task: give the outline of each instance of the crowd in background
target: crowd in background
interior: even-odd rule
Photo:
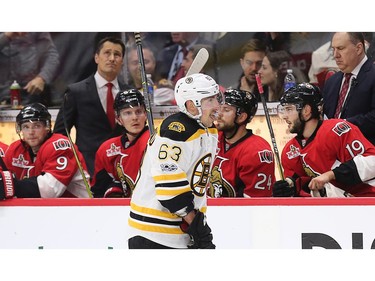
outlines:
[[[252,38],[259,39],[266,47],[267,51],[286,51],[290,57],[287,63],[283,65],[284,73],[287,68],[294,67],[300,70],[301,77],[299,82],[318,82],[317,72],[320,66],[311,65],[315,59],[315,64],[323,64],[335,66],[334,60],[330,56],[330,43],[333,33],[329,32],[142,32],[142,42],[146,49],[150,49],[148,56],[152,61],[147,71],[151,73],[156,86],[160,82],[163,89],[173,88],[173,81],[179,80],[178,71],[174,66],[180,67],[186,51],[198,44],[207,47],[210,53],[210,60],[204,72],[209,75],[225,88],[236,86],[241,78],[242,72],[240,63],[242,47]],[[35,48],[28,53],[28,64],[33,63],[34,67],[49,68],[44,78],[45,86],[40,89],[44,91],[41,100],[29,100],[33,101],[41,101],[51,107],[60,107],[64,93],[68,85],[86,78],[97,69],[93,57],[96,44],[103,38],[109,36],[117,37],[123,40],[126,46],[126,54],[119,78],[121,82],[139,87],[132,74],[129,55],[134,46],[134,32],[50,32],[50,42],[46,33],[36,32],[33,39],[41,41],[49,48]],[[14,53],[18,52],[16,47],[2,49],[5,41],[0,33],[0,70],[3,75],[0,81],[2,104],[9,102],[8,91],[11,82],[16,79],[24,88],[32,78],[14,70],[7,75],[6,70],[12,67],[25,69],[25,64],[16,63],[12,58]],[[373,57],[374,50],[373,33],[364,33],[369,47],[367,53],[369,57]],[[168,100],[169,104],[173,104],[168,89],[162,92],[167,96],[161,100]],[[182,52],[175,61],[176,51]],[[30,69],[31,72],[36,73],[38,69]],[[37,51],[39,55],[33,54],[32,51]],[[313,55],[314,51],[319,53]],[[14,42],[13,47],[18,42]],[[22,43],[24,48],[26,43]]]

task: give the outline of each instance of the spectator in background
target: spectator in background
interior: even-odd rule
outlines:
[[[89,197],[88,190],[89,186],[86,186],[89,180],[89,175],[87,171],[85,162],[80,151],[75,147],[78,160],[76,158],[68,138],[60,134],[52,133],[51,126],[51,116],[46,107],[39,103],[34,103],[24,107],[16,117],[16,130],[20,139],[10,144],[5,156],[4,161],[8,170],[0,173],[1,183],[7,182],[7,191],[4,196],[1,191],[4,191],[3,187],[0,188],[0,199],[9,199],[13,197],[24,198],[45,198],[68,197]],[[86,178],[86,183],[82,176],[77,161],[82,165],[83,171]]]
[[[197,44],[190,47],[190,48],[183,60],[181,67],[183,68],[184,72],[184,76],[186,76],[186,74],[190,68],[200,49],[205,48],[208,52],[209,56],[207,61],[206,63],[200,72],[203,73],[207,74],[208,70],[213,68],[214,66],[214,58],[212,46],[203,44]],[[223,86],[219,85],[220,91],[224,93],[225,89]]]
[[[184,76],[183,70],[181,66],[183,59],[186,55],[190,47],[196,44],[204,44],[212,46],[214,42],[212,42],[201,37],[199,32],[171,32],[171,36],[174,43],[173,45],[163,48],[157,57],[157,72],[160,76],[160,78],[164,78],[168,80],[173,81],[174,86],[178,79]]]
[[[279,101],[280,97],[284,92],[284,81],[291,58],[291,56],[285,51],[277,51],[275,52],[267,52],[265,57],[263,59],[261,67],[259,70],[259,73],[261,78],[262,84],[267,86],[264,93],[267,101],[271,102],[275,101]]]
[[[290,47],[289,51],[291,54],[296,67],[302,71],[306,77],[308,77],[308,73],[311,66],[312,53],[321,46],[325,43],[331,39],[332,33],[328,32],[292,32],[290,35]]]
[[[233,88],[242,90],[249,91],[255,94],[258,100],[260,100],[259,92],[257,87],[256,80],[255,76],[258,72],[261,67],[263,59],[266,54],[266,46],[262,40],[256,39],[251,39],[241,48],[241,55],[240,62],[243,72],[240,77],[238,86]]]
[[[146,122],[147,118],[144,97],[137,89],[130,89],[117,94],[115,100],[114,107],[116,114],[117,122],[126,129],[124,134],[110,139],[104,142],[99,148],[96,154],[95,163],[95,171],[92,183],[91,191],[93,192],[94,197],[130,197],[134,188],[141,162],[150,134]]]
[[[223,94],[224,99],[219,112],[218,118],[214,123],[219,132],[218,154],[215,159],[211,174],[209,195],[212,197],[270,197],[272,194],[271,184],[275,181],[275,177],[274,173],[275,169],[273,153],[269,143],[261,137],[253,134],[252,130],[246,128],[254,117],[258,107],[258,101],[253,93],[246,91],[233,89],[229,89]]]
[[[340,70],[327,80],[323,88],[324,110],[325,118],[339,118],[344,119],[359,127],[365,137],[375,144],[375,67],[372,60],[367,57],[365,50],[365,42],[363,33],[359,32],[338,32],[333,35],[332,44],[333,53],[337,66]]]
[[[59,55],[49,33],[45,32],[5,32],[0,34],[0,102],[3,104],[10,104],[10,94],[9,89],[14,80],[18,82],[22,88],[21,93],[21,104],[25,105],[34,102],[41,102],[45,104],[50,104],[50,92],[49,85],[55,77],[59,64]]]
[[[159,79],[156,75],[155,69],[156,67],[155,53],[151,45],[146,42],[142,42],[142,48],[144,60],[146,74],[151,74],[151,77],[154,82],[154,105],[175,105],[174,92],[173,85],[170,80],[164,79]],[[129,81],[129,85],[137,89],[143,93],[143,87],[142,83],[141,70],[139,62],[137,47],[135,44],[127,45],[127,64],[128,70],[130,77]]]
[[[311,64],[308,75],[310,83],[317,85],[321,89],[323,89],[326,80],[339,70],[338,68],[331,49],[331,42],[329,41],[323,45],[316,50],[312,54],[311,60]]]
[[[258,32],[256,33],[255,33],[253,38],[256,38],[262,41],[266,44],[268,52],[269,51],[274,52],[283,50],[285,51],[289,51],[290,47],[290,36],[291,32]]]
[[[97,71],[89,77],[79,82],[69,85],[66,93],[65,102],[59,110],[54,128],[54,132],[67,134],[66,129],[70,132],[73,126],[76,128],[76,143],[84,157],[91,177],[94,172],[94,168],[95,154],[101,144],[106,140],[112,137],[120,135],[124,129],[121,126],[115,123],[115,118],[111,101],[107,99],[107,93],[113,94],[108,97],[113,99],[118,92],[130,88],[117,79],[122,67],[125,50],[125,46],[122,40],[114,37],[106,37],[101,40],[96,47],[94,58],[97,65]],[[112,111],[113,116],[109,116]],[[66,122],[67,128],[64,127]]]
[[[127,46],[126,49],[126,56],[127,60],[126,60],[129,76],[128,82],[129,86],[141,91],[143,90],[141,74],[141,70],[139,61],[137,47],[135,43]],[[144,62],[145,69],[146,73],[151,75],[153,81],[159,81],[155,76],[156,59],[155,58],[154,51],[151,46],[147,42],[142,42],[142,47]]]

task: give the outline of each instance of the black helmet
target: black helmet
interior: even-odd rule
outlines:
[[[114,104],[113,106],[115,111],[118,113],[121,109],[134,107],[137,106],[145,106],[145,103],[143,95],[137,90],[135,89],[130,89],[118,93],[115,98]]]
[[[248,91],[236,89],[228,89],[223,93],[224,99],[223,103],[226,104],[237,107],[237,115],[238,115],[242,112],[246,112],[248,116],[248,121],[246,122],[250,122],[253,117],[254,117],[258,107],[258,101],[255,95],[252,93]]]
[[[280,100],[281,105],[290,104],[295,104],[297,110],[300,110],[307,104],[311,105],[313,109],[319,112],[323,103],[323,99],[318,86],[313,85],[309,83],[304,82],[297,85],[288,89],[282,96]]]
[[[49,112],[48,111],[47,107],[40,103],[34,103],[29,105],[28,105],[23,108],[16,117],[16,129],[18,134],[21,130],[21,124],[31,121],[44,121],[47,127],[51,127],[51,116]]]

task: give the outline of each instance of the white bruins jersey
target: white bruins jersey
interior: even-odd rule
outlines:
[[[163,245],[174,248],[186,248],[191,238],[180,229],[182,218],[188,212],[195,208],[205,213],[207,205],[206,191],[213,162],[217,148],[218,133],[216,128],[204,129],[194,120],[183,113],[177,113],[166,118],[159,127],[156,134],[150,139],[131,200],[129,223],[130,229],[130,238],[138,235]]]

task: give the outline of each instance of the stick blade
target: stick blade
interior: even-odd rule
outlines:
[[[198,73],[201,71],[208,60],[209,56],[209,53],[206,48],[201,48],[198,52],[187,73],[186,72],[186,76],[187,76]]]

